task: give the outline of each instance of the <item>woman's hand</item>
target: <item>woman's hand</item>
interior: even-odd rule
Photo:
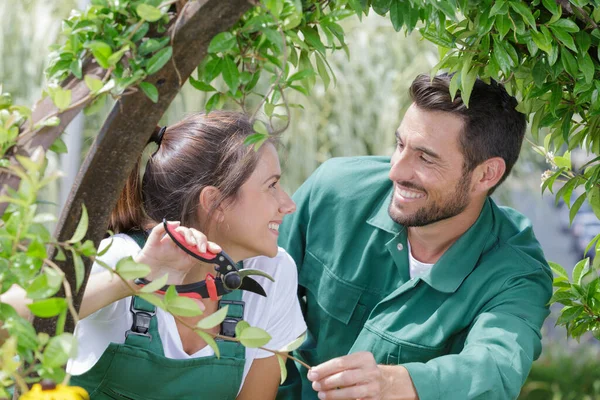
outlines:
[[[167,283],[178,285],[182,283],[187,273],[193,268],[198,265],[199,261],[186,253],[176,245],[170,237],[165,231],[164,226],[161,222],[153,228],[143,249],[137,255],[133,257],[136,262],[147,264],[151,268],[151,272],[146,278],[149,280],[153,280],[162,276],[166,273],[170,274]],[[203,253],[208,251],[216,254],[222,250],[220,246],[212,242],[209,242],[204,234],[196,229],[180,226],[180,222],[179,221],[168,222],[169,228],[183,234],[188,245],[196,246],[198,250]]]

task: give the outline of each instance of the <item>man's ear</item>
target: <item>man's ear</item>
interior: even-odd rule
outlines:
[[[502,178],[506,170],[506,164],[503,158],[499,157],[495,157],[486,160],[476,167],[473,173],[472,190],[475,192],[484,192],[486,193],[498,183]]]

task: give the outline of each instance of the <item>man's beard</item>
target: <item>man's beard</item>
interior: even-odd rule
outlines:
[[[420,208],[414,214],[405,216],[395,215],[393,207],[394,198],[392,197],[388,210],[390,217],[397,223],[406,227],[419,227],[429,225],[439,221],[451,218],[463,212],[470,203],[469,194],[469,188],[471,181],[471,173],[465,172],[456,186],[453,194],[448,199],[441,199],[446,202],[442,205],[437,202]],[[407,182],[400,185],[404,186],[410,189],[410,187],[424,191],[423,189],[413,184]]]

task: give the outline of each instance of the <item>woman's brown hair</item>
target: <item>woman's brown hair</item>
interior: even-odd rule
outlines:
[[[219,189],[220,197],[209,212],[209,216],[224,200],[235,200],[240,188],[250,176],[256,167],[261,152],[255,152],[253,146],[244,145],[245,138],[255,133],[250,119],[242,113],[225,111],[214,111],[208,114],[200,113],[194,114],[167,128],[157,150],[148,161],[140,185],[139,160],[130,175],[124,189],[110,218],[109,229],[116,233],[145,229],[163,219],[181,221],[182,225],[209,231],[208,221],[198,221],[198,209],[201,190],[208,186],[213,186]]]

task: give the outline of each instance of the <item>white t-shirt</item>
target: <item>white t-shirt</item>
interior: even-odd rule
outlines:
[[[241,298],[245,303],[244,318],[251,326],[261,328],[268,332],[272,338],[265,348],[277,350],[287,345],[306,331],[306,327],[297,298],[297,269],[294,261],[284,249],[279,248],[278,254],[273,258],[261,256],[244,260],[244,267],[262,270],[274,278],[275,282],[259,276],[252,276],[265,290],[267,297],[244,291]],[[79,375],[89,370],[99,359],[111,342],[120,344],[125,342],[125,332],[131,328],[133,319],[130,308],[131,296],[109,305],[84,318],[77,324],[75,332],[78,342],[78,354],[76,358],[69,360],[67,371],[73,375]],[[184,351],[173,315],[157,307],[156,314],[159,334],[162,342],[165,356],[174,359],[185,359],[212,356],[214,351],[208,345],[191,356]],[[125,257],[137,254],[141,249],[130,236],[118,234],[113,237],[112,247],[100,259],[114,268],[119,260]],[[257,348],[246,348],[246,360],[240,390],[254,359],[270,357],[272,353]],[[104,271],[103,267],[95,263],[92,267],[92,274]],[[111,239],[104,239],[100,245],[100,250],[107,245]]]
[[[435,264],[424,263],[415,259],[412,254],[410,243],[411,242],[407,241],[409,253],[409,265],[410,277],[411,279],[416,277],[421,276],[430,270]]]

